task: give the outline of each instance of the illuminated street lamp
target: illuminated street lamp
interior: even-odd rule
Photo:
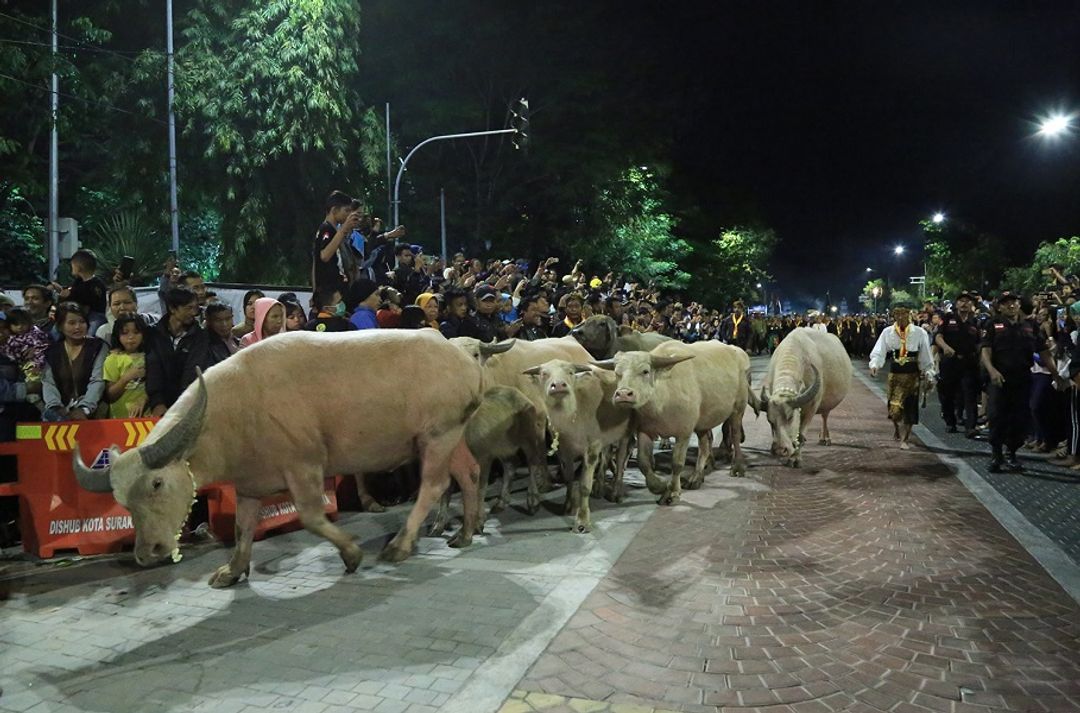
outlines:
[[[1047,138],[1056,138],[1071,131],[1072,127],[1073,116],[1060,113],[1054,113],[1044,118],[1039,124],[1038,135]]]
[[[878,285],[876,285],[872,288],[871,292],[874,302],[874,312],[876,315],[878,308],[877,302],[882,293],[882,288]]]
[[[943,212],[935,212],[932,217],[932,221],[935,225],[939,225],[943,223],[946,218]]]
[[[905,251],[904,245],[898,245],[893,248],[894,255],[899,256],[903,255]]]

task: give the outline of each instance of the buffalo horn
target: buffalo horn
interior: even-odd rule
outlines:
[[[516,342],[516,339],[510,339],[501,342],[491,343],[480,342],[479,347],[480,355],[487,357],[506,352],[512,348]]]
[[[574,369],[575,374],[585,373],[592,373],[592,369],[587,365],[575,363],[574,365],[573,363]]]
[[[145,466],[151,469],[161,468],[183,456],[193,445],[202,427],[207,404],[207,392],[202,370],[196,368],[198,381],[195,402],[192,406],[168,431],[155,441],[139,447],[139,454]]]
[[[611,371],[615,369],[615,359],[607,359],[600,361],[595,361],[591,362],[593,366],[603,369]]]
[[[111,492],[112,488],[109,468],[99,469],[87,468],[82,460],[79,444],[77,442],[72,453],[72,467],[77,480],[80,486],[87,491],[102,493]]]
[[[791,402],[792,408],[802,408],[809,404],[816,396],[821,387],[821,380],[819,372],[812,363],[810,366],[814,375],[814,380],[810,385]]]
[[[650,354],[652,367],[658,369],[668,368],[687,360],[691,359],[695,355],[685,355],[663,356]]]

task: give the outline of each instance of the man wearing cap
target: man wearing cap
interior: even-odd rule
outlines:
[[[500,341],[506,338],[506,323],[499,314],[499,292],[492,286],[483,283],[474,291],[475,309],[469,317],[463,324],[460,332],[461,336],[470,336],[487,343]]]
[[[958,416],[962,414],[966,436],[973,439],[976,435],[977,405],[980,393],[979,355],[980,329],[974,314],[974,297],[966,291],[957,295],[954,301],[954,310],[944,316],[934,338],[934,343],[941,351],[940,374],[938,385],[938,393],[944,419],[949,433],[957,432]]]
[[[997,298],[998,315],[987,323],[981,342],[981,361],[989,376],[988,409],[992,455],[989,470],[996,473],[1006,468],[1013,472],[1023,472],[1023,467],[1018,460],[1016,451],[1023,444],[1028,433],[1030,414],[1031,369],[1035,352],[1039,354],[1043,364],[1058,380],[1056,363],[1046,340],[1031,320],[1022,317],[1020,295],[1004,290]]]
[[[894,438],[900,441],[900,449],[910,449],[909,440],[912,427],[919,419],[919,397],[920,373],[924,379],[931,380],[934,374],[934,366],[929,338],[925,330],[911,323],[910,307],[897,305],[893,310],[894,324],[881,332],[870,355],[869,367],[871,376],[876,377],[877,373],[884,365],[887,357],[891,361],[887,384],[889,418],[894,422]]]
[[[373,329],[379,328],[376,311],[380,304],[381,300],[377,284],[368,278],[360,278],[354,282],[350,288],[350,301],[357,305],[349,320],[358,330]]]

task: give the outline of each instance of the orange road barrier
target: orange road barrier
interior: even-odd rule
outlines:
[[[16,441],[0,443],[0,456],[15,456],[19,479],[11,483],[0,483],[0,496],[19,497],[19,521],[24,551],[41,558],[53,557],[57,552],[74,551],[82,556],[118,552],[134,544],[134,529],[130,514],[108,493],[93,493],[80,488],[71,469],[71,452],[77,442],[88,466],[101,469],[109,464],[109,447],[115,445],[123,451],[141,444],[153,427],[157,419],[108,419],[70,422],[16,424]],[[209,484],[199,492],[207,497],[211,529],[217,537],[231,542],[234,534],[236,497],[232,484]],[[299,519],[288,493],[264,497],[256,537],[260,539],[273,532],[300,528]],[[323,499],[327,514],[334,518],[337,513],[335,479],[328,478]]]

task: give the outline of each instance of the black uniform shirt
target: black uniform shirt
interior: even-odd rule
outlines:
[[[1042,333],[1031,320],[1021,319],[1013,324],[999,317],[988,321],[981,342],[981,347],[992,349],[991,362],[997,370],[1003,373],[1029,371],[1034,361],[1034,355],[1049,348]]]
[[[958,357],[969,357],[977,354],[980,340],[980,329],[975,318],[971,317],[966,321],[961,320],[957,314],[950,312],[943,317],[942,323],[937,330],[937,334],[942,336],[944,342],[955,351]]]

